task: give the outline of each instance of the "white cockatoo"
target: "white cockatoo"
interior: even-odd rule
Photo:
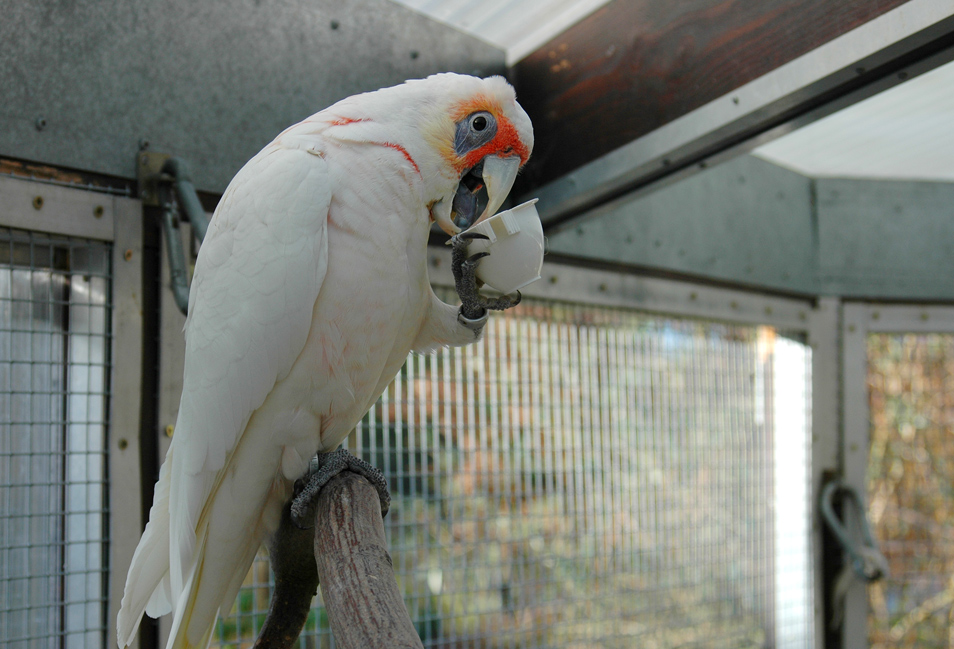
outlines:
[[[507,308],[516,300],[489,301],[476,294],[472,261],[455,264],[462,310],[438,300],[427,281],[426,250],[432,221],[452,236],[475,219],[478,188],[486,186],[489,201],[481,219],[499,209],[533,146],[532,126],[505,79],[442,74],[342,100],[284,131],[236,174],[218,205],[198,257],[189,301],[183,388],[173,440],[160,472],[148,523],[129,569],[117,623],[120,648],[132,642],[144,612],[154,617],[174,612],[168,648],[207,647],[218,613],[228,611],[260,545],[276,528],[295,481],[307,473],[312,456],[335,449],[376,401],[410,353],[475,341],[488,308]]]

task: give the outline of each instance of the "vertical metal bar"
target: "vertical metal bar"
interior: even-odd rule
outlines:
[[[383,470],[386,476],[392,476],[394,493],[399,493],[397,487],[399,478],[395,473],[392,464],[392,450],[391,446],[392,422],[391,410],[394,400],[393,396],[396,389],[396,381],[393,381],[384,391],[379,401],[381,405],[381,427],[384,451],[383,456]],[[386,526],[386,532],[391,532],[391,526]]]
[[[636,439],[629,456],[631,464],[636,470],[632,477],[638,509],[638,560],[636,564],[637,574],[645,576],[640,581],[640,585],[649,582],[654,558],[655,523],[653,518],[651,506],[654,496],[651,485],[653,478],[651,464],[653,455],[651,429],[646,416],[647,394],[648,383],[646,370],[647,366],[644,343],[645,337],[639,328],[628,335],[627,355],[630,360],[632,388],[630,396],[631,411],[633,415],[633,434]],[[651,599],[646,597],[643,610],[650,605]]]
[[[759,549],[763,558],[761,579],[758,586],[763,595],[763,627],[767,636],[774,639],[775,635],[775,595],[774,591],[775,573],[774,550],[775,538],[772,511],[775,496],[773,450],[772,438],[773,432],[773,414],[771,397],[773,388],[772,377],[774,346],[771,341],[764,339],[775,335],[773,331],[766,327],[758,327],[759,342],[754,350],[762,376],[762,392],[758,397],[762,402],[764,417],[762,428],[760,454],[757,460],[762,468],[761,484],[763,489],[759,494],[758,513],[760,520],[760,530]]]
[[[131,199],[113,198],[115,228],[112,261],[113,277],[112,300],[111,399],[109,431],[109,477],[110,604],[107,638],[116,638],[115,622],[126,574],[142,528],[139,450],[140,403],[138,391],[141,383],[142,315],[142,220],[140,202]]]
[[[670,321],[671,333],[671,342],[665,350],[666,366],[666,373],[669,382],[667,411],[669,421],[672,473],[673,481],[672,485],[674,509],[673,514],[673,545],[676,550],[674,557],[674,568],[677,573],[680,587],[691,590],[692,586],[688,574],[692,558],[692,547],[688,544],[686,515],[679,516],[680,512],[691,512],[693,508],[692,502],[686,495],[688,463],[692,461],[696,449],[687,444],[683,419],[684,398],[687,391],[686,378],[687,373],[683,365],[685,357],[684,344],[687,333],[684,327]]]
[[[474,456],[474,430],[470,424],[469,408],[473,406],[473,400],[469,404],[464,401],[465,375],[464,349],[456,348],[449,351],[454,360],[453,391],[455,419],[454,417],[455,434],[458,444],[455,473],[463,471],[465,467],[471,467]],[[466,511],[467,493],[465,484],[454,491],[454,506],[450,509],[454,514],[448,522],[454,535],[458,527],[462,528],[466,519]],[[450,576],[464,586],[467,582],[467,554],[471,549],[467,539],[461,539],[460,544],[465,546],[455,555],[458,559]],[[455,592],[455,601],[452,610],[456,611],[463,597],[462,593]],[[472,378],[467,376],[468,389],[472,389]]]
[[[627,327],[619,332],[617,342],[617,361],[621,378],[620,387],[623,415],[620,433],[621,446],[619,452],[620,471],[619,478],[624,487],[623,496],[623,504],[627,525],[624,529],[625,552],[621,569],[624,573],[635,576],[640,568],[642,524],[641,518],[642,512],[638,483],[639,468],[635,460],[639,448],[640,436],[635,412],[637,360],[634,355],[633,344],[636,333],[635,322],[633,327]]]
[[[727,355],[718,353],[726,348],[723,340],[711,339],[707,347],[712,353],[706,356],[712,359],[711,376],[714,390],[710,392],[711,400],[708,411],[716,428],[715,433],[719,450],[715,457],[715,471],[717,488],[713,498],[713,502],[727,505],[718,520],[714,522],[714,533],[719,535],[712,541],[718,544],[714,558],[714,565],[729,566],[731,558],[729,543],[725,535],[730,531],[722,527],[726,515],[737,521],[735,514],[729,510],[729,504],[738,496],[730,491],[730,468],[728,462],[732,449],[730,445],[732,440],[729,435],[728,413],[722,406],[718,391],[719,386],[724,387],[727,382],[723,372]],[[722,591],[732,598],[727,576],[716,572],[716,579]]]
[[[843,480],[860,493],[865,493],[869,431],[866,375],[867,371],[867,343],[871,318],[871,308],[865,305],[846,304],[843,311],[842,348],[843,441],[842,450]],[[844,649],[861,649],[867,645],[867,625],[868,603],[865,584],[859,580],[852,580],[845,599],[844,620],[842,630],[842,641]],[[849,521],[850,526],[857,521]]]
[[[740,555],[733,558],[740,570],[743,600],[741,605],[744,612],[751,615],[748,598],[759,591],[756,581],[757,570],[753,570],[753,565],[758,566],[761,558],[754,538],[758,533],[757,526],[752,524],[755,517],[753,509],[753,498],[759,467],[753,463],[754,457],[753,449],[760,442],[754,431],[754,412],[755,406],[753,390],[758,378],[753,379],[754,367],[750,360],[746,342],[734,340],[728,344],[730,351],[729,383],[731,390],[724,393],[725,406],[731,413],[731,433],[735,441],[733,448],[736,452],[733,464],[733,484],[738,494],[738,512],[735,520],[741,531],[742,542]]]
[[[481,490],[481,486],[485,483],[485,477],[477,472],[477,467],[485,465],[481,461],[478,434],[478,422],[477,397],[479,393],[477,383],[477,375],[478,364],[475,359],[476,355],[481,352],[484,343],[482,341],[476,345],[458,351],[462,367],[461,373],[466,387],[466,395],[467,401],[463,408],[465,415],[463,419],[467,434],[468,464],[476,475],[472,475],[472,497],[478,498],[484,495]],[[472,570],[471,563],[464,554],[464,574],[468,575]],[[477,622],[470,627],[479,633],[481,626],[480,617]],[[463,516],[466,516],[465,504],[462,503]],[[481,402],[481,410],[486,406]],[[478,545],[475,538],[473,545]],[[484,378],[481,372],[480,379]],[[471,551],[477,548],[473,547]]]
[[[602,546],[604,557],[604,568],[607,576],[603,596],[613,637],[620,636],[622,621],[620,617],[616,592],[618,585],[618,576],[621,572],[620,556],[625,532],[621,528],[624,514],[620,497],[622,473],[618,461],[620,456],[618,440],[620,412],[618,400],[619,381],[616,375],[618,370],[615,351],[615,335],[619,325],[615,322],[604,326],[600,333],[599,358],[599,383],[601,394],[600,403],[602,407],[600,433],[601,461],[599,469],[601,480],[601,491],[604,503],[602,535]]]
[[[650,425],[652,429],[652,446],[654,493],[654,500],[650,505],[654,514],[655,533],[654,554],[654,582],[665,588],[670,587],[670,582],[668,554],[671,550],[671,541],[667,527],[670,508],[665,480],[667,474],[665,464],[663,435],[665,430],[661,415],[662,405],[658,402],[663,391],[658,370],[657,338],[653,336],[648,339],[649,389],[649,400],[651,416]]]
[[[598,582],[594,587],[600,594],[599,601],[605,601],[605,595],[608,590],[606,583],[611,574],[607,568],[608,553],[606,543],[611,532],[608,528],[610,520],[607,514],[611,511],[613,506],[611,494],[605,488],[603,478],[607,466],[604,462],[604,441],[607,434],[604,427],[608,425],[608,420],[604,417],[605,413],[607,393],[601,385],[601,372],[607,361],[600,349],[601,326],[597,324],[590,328],[590,337],[586,362],[588,367],[590,390],[590,408],[592,412],[590,442],[591,452],[590,467],[592,486],[591,502],[594,510],[592,534],[592,541],[600,569],[597,573]],[[604,616],[603,620],[608,626],[613,623]]]
[[[809,320],[808,342],[812,351],[811,378],[811,489],[809,495],[811,503],[819,503],[825,472],[834,473],[839,469],[839,449],[841,441],[841,402],[839,397],[842,393],[840,343],[842,328],[842,311],[841,300],[837,297],[822,297]],[[819,644],[825,643],[828,622],[824,610],[826,596],[824,558],[823,530],[821,526],[812,525],[812,565],[814,613],[814,637]]]
[[[412,354],[407,358],[397,383],[402,392],[402,398],[398,398],[398,407],[404,422],[399,439],[402,444],[401,458],[404,475],[404,482],[407,486],[408,518],[406,525],[417,518],[418,497],[417,486],[418,475],[417,468],[417,436],[416,415],[414,405],[414,396],[416,389],[416,364],[420,357]],[[405,598],[411,617],[416,620],[421,618],[421,583],[411,576],[409,592],[405,591]],[[419,525],[410,526],[406,531],[414,547],[421,547],[421,531]]]
[[[491,379],[494,368],[491,364],[493,356],[490,352],[490,340],[494,333],[494,325],[496,318],[493,314],[488,321],[487,330],[482,340],[477,343],[479,375],[477,386],[479,390],[477,398],[480,406],[476,413],[477,439],[478,437],[477,455],[481,469],[477,482],[478,486],[477,492],[486,502],[491,511],[495,505],[492,500],[494,489],[493,462],[490,449],[495,417],[495,410],[493,402]],[[491,634],[489,615],[481,615],[479,619],[478,632],[483,635]],[[493,571],[494,566],[486,566],[489,570]],[[489,520],[484,523],[490,525]]]
[[[615,339],[619,324],[615,322],[606,326],[600,331],[599,342],[600,371],[599,382],[603,396],[600,401],[602,409],[601,442],[601,491],[604,495],[604,504],[608,499],[609,505],[604,513],[603,542],[603,550],[606,560],[605,568],[610,582],[616,582],[615,577],[621,569],[618,544],[622,542],[623,534],[620,529],[623,512],[620,499],[622,473],[618,464],[619,454],[618,436],[621,411],[619,400],[619,386]],[[618,633],[619,619],[613,614],[614,636]],[[613,610],[611,591],[607,588],[606,600]]]
[[[651,409],[650,377],[648,371],[648,360],[646,352],[646,337],[640,329],[633,332],[629,350],[633,362],[634,372],[633,409],[635,413],[635,431],[638,437],[630,459],[638,469],[635,475],[635,485],[639,507],[639,552],[638,574],[643,575],[642,583],[653,583],[652,578],[653,567],[656,559],[656,527],[654,502],[656,497],[653,486],[655,479],[653,465],[655,457],[653,442],[653,428],[651,418],[647,416],[647,409]],[[652,599],[647,599],[646,606],[651,606]]]
[[[713,473],[712,468],[715,461],[713,449],[719,442],[711,427],[710,408],[711,383],[708,362],[709,356],[704,338],[700,336],[692,336],[693,374],[695,378],[694,392],[693,425],[697,450],[698,471],[698,482],[701,492],[699,496],[709,503],[713,497]],[[705,601],[715,601],[718,588],[711,577],[715,564],[714,558],[715,544],[712,521],[703,521],[697,533],[699,548],[697,556],[702,593]]]
[[[489,409],[489,420],[486,427],[484,439],[485,443],[486,467],[490,474],[487,483],[490,489],[490,499],[495,509],[498,507],[503,493],[502,477],[500,465],[502,459],[499,452],[500,422],[500,372],[499,368],[501,356],[500,343],[500,316],[496,316],[489,321],[490,331],[484,341],[486,353],[484,357],[487,369],[483,383],[486,389],[486,396]],[[495,567],[495,574],[499,578],[501,568],[499,562]]]

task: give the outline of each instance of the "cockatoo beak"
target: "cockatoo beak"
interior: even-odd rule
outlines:
[[[494,215],[506,199],[514,183],[521,165],[520,156],[511,155],[506,157],[494,156],[489,156],[484,159],[483,164],[482,178],[488,195],[488,203],[483,213],[474,223],[478,223]]]
[[[453,221],[452,208],[453,206],[452,201],[441,199],[434,204],[431,208],[431,216],[441,229],[447,234],[452,237],[461,232],[461,228],[456,225]]]
[[[431,216],[441,229],[451,237],[465,229],[494,215],[504,202],[513,186],[521,164],[520,156],[505,156],[486,156],[478,167],[481,184],[486,187],[488,202],[480,217],[474,220],[477,204],[476,192],[480,185],[473,187],[462,182],[453,201],[441,199],[431,207]]]

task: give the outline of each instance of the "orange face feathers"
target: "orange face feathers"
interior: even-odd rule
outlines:
[[[462,169],[475,167],[487,155],[497,155],[501,156],[516,155],[520,157],[521,165],[525,164],[529,156],[529,150],[520,138],[518,131],[510,120],[500,114],[496,114],[497,122],[497,133],[491,141],[479,148],[468,153],[463,159]]]
[[[451,115],[456,123],[475,113],[482,112],[490,113],[496,119],[496,134],[490,141],[476,149],[468,152],[462,158],[455,155],[455,166],[459,171],[474,167],[485,157],[489,155],[507,156],[512,155],[519,156],[522,165],[526,163],[530,155],[530,146],[521,139],[521,135],[514,123],[507,115],[500,100],[486,93],[480,93],[457,104],[451,111]]]

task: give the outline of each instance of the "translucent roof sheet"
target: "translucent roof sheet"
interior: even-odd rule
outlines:
[[[808,176],[954,181],[954,63],[949,63],[831,115],[756,149],[755,155]]]
[[[495,45],[506,51],[508,64],[513,64],[592,12],[606,4],[608,0],[393,0],[398,3]]]

